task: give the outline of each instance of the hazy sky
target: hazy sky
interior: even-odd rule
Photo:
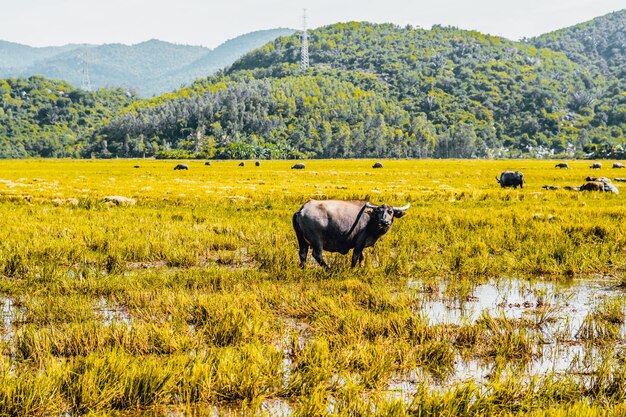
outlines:
[[[280,27],[300,28],[302,24],[302,9],[306,7],[309,15],[309,27],[316,27],[338,22],[355,21],[390,22],[403,25],[408,24],[428,29],[434,24],[451,25],[506,37],[515,40],[536,35],[578,23],[626,7],[626,0],[380,0],[317,0],[313,1],[295,0],[95,0],[0,0],[0,39],[35,46],[60,45],[68,43],[117,43],[134,44],[153,38],[176,43],[214,47],[226,40],[251,31]]]

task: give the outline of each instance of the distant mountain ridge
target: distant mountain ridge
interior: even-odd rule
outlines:
[[[126,90],[86,92],[38,77],[0,80],[0,157],[59,156],[98,157],[233,158],[422,158],[545,157],[626,159],[626,78],[621,70],[626,57],[621,39],[626,12],[622,11],[520,43],[474,31],[436,25],[429,30],[407,26],[361,22],[338,23],[309,31],[309,69],[300,69],[301,40],[297,33],[279,37],[251,51],[214,75],[198,78],[189,86],[141,101]],[[183,72],[206,71],[210,64],[229,61],[229,51],[240,43],[248,45],[244,36],[197,58],[189,57],[180,72],[175,65],[158,67],[158,50],[169,47],[150,40],[131,52],[150,56],[147,60],[119,71],[129,78],[148,68],[168,72],[159,80],[172,86]],[[129,50],[108,45],[108,61],[122,63],[114,54],[130,54]]]
[[[206,77],[231,64],[246,53],[263,45],[281,36],[291,35],[295,30],[279,28],[253,32],[234,38],[213,49],[200,46],[180,45],[153,39],[133,45],[113,44],[96,45],[82,44],[37,48],[10,42],[0,41],[0,78],[21,77],[40,75],[47,78],[64,80],[76,87],[80,87],[83,80],[83,62],[85,62],[92,88],[108,88],[123,87],[136,91],[140,96],[148,97],[174,90],[192,82],[197,78]]]

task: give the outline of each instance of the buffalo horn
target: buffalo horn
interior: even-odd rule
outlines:
[[[393,207],[393,210],[398,211],[404,211],[410,208],[410,203],[408,203],[404,206],[400,207]]]
[[[375,209],[379,206],[371,204],[370,202],[366,202],[365,207],[373,209]]]

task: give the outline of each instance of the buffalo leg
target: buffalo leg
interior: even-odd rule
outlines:
[[[323,250],[322,246],[318,244],[314,245],[312,245],[312,253],[314,258],[318,263],[321,266],[328,269],[328,265],[325,261],[322,254]]]
[[[353,251],[351,266],[353,269],[356,265],[358,261],[360,267],[364,257],[362,253],[364,249],[364,248],[355,247]]]
[[[307,241],[299,234],[297,234],[298,241],[299,247],[299,251],[300,267],[303,268],[305,267],[306,261],[308,255],[309,245]]]
[[[307,256],[308,254],[309,244],[305,238],[302,230],[300,226],[298,220],[301,213],[298,212],[294,214],[292,220],[293,226],[296,233],[297,238],[299,247],[299,251],[300,267],[303,268],[305,267]]]

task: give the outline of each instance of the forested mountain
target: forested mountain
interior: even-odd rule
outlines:
[[[622,152],[626,122],[626,103],[619,85],[604,77],[600,68],[574,62],[561,53],[475,32],[437,26],[427,30],[393,25],[351,22],[319,28],[310,33],[310,68],[304,75],[298,70],[300,43],[298,36],[282,37],[244,56],[218,77],[211,77],[166,98],[147,102],[126,112],[104,129],[109,144],[122,143],[140,135],[166,139],[161,150],[177,155],[193,154],[207,143],[221,156],[229,156],[229,150],[236,148],[244,156],[263,155],[265,149],[291,155],[294,149],[309,157],[392,156],[481,157],[500,155],[606,155]],[[359,118],[337,116],[355,100],[354,95],[373,94],[377,99],[377,107],[360,108]],[[363,133],[379,125],[385,129],[375,148]],[[342,84],[326,84],[324,95],[315,94],[320,82],[328,78],[340,80]],[[254,80],[266,80],[264,85],[272,99],[261,97]],[[403,116],[387,117],[387,108],[396,116],[401,109]],[[322,126],[331,127],[322,139]],[[335,139],[350,145],[344,146],[334,144]]]
[[[351,22],[323,27],[309,32],[310,68],[302,73],[299,67],[301,43],[298,34],[280,37],[247,54],[225,70],[173,92],[147,100],[135,101],[95,127],[87,144],[81,148],[81,156],[118,157],[137,156],[243,158],[272,157],[312,158],[355,157],[430,157],[561,156],[625,158],[626,104],[624,81],[611,70],[623,57],[623,50],[612,48],[611,64],[603,67],[590,59],[569,59],[566,53],[533,46],[532,41],[518,42],[457,28],[436,26],[429,30],[394,25]],[[605,25],[606,20],[596,19],[587,24],[587,28]],[[598,35],[612,36],[615,32],[593,28]]]
[[[286,29],[273,29],[249,33],[228,41],[213,50],[204,47],[174,44],[153,39],[134,45],[112,44],[98,45],[68,45],[63,47],[35,48],[7,42],[0,42],[0,77],[28,77],[32,75],[41,75],[47,78],[64,80],[77,87],[81,86],[83,79],[83,63],[84,61],[92,86],[97,89],[101,88],[122,87],[132,90],[140,96],[147,97],[173,90],[214,73],[218,70],[233,63],[236,59],[248,52],[263,45],[279,36],[292,34],[294,30]]]
[[[0,80],[0,156],[4,158],[20,158],[32,156],[51,157],[77,157],[86,156],[86,147],[93,139],[96,128],[105,124],[122,108],[131,103],[134,99],[130,93],[121,89],[88,92],[74,88],[66,82],[48,80],[42,77],[35,76],[28,79],[10,79]]]
[[[596,66],[606,75],[624,79],[626,75],[626,9],[599,17],[587,22],[532,38],[528,42],[540,48],[547,48],[565,53],[573,61],[586,65]]]

